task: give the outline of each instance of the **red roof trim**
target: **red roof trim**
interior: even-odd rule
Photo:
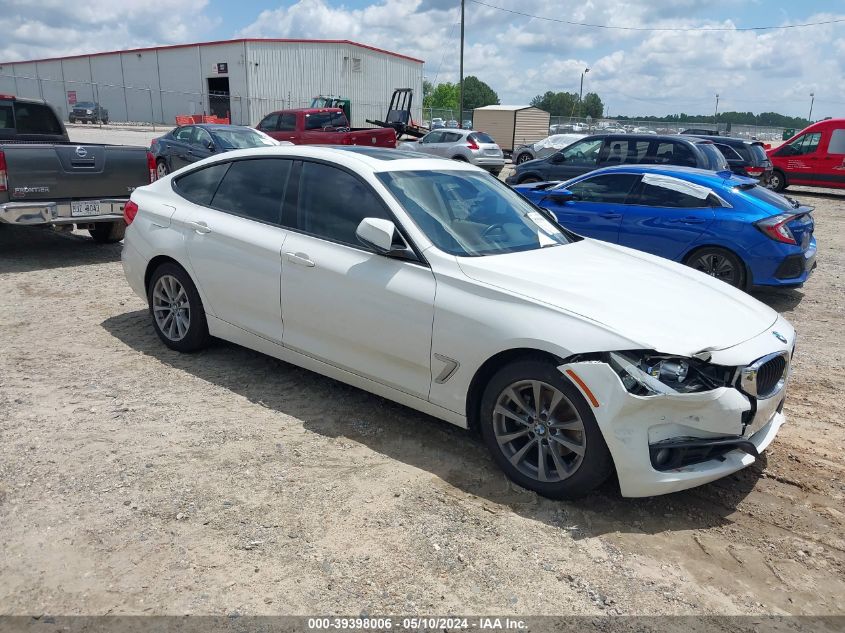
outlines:
[[[0,66],[19,64],[46,62],[109,55],[123,53],[138,53],[183,48],[241,43],[295,43],[318,44],[339,44],[355,46],[376,52],[419,63],[424,63],[424,60],[419,59],[372,46],[348,40],[310,39],[251,38],[239,38],[241,39],[224,40],[160,46],[90,53],[48,58],[7,62],[0,62]]]

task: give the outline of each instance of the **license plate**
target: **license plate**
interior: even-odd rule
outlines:
[[[99,201],[79,201],[77,202],[71,202],[71,215],[75,217],[84,216],[100,215],[100,205]]]

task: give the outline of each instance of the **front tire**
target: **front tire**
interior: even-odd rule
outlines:
[[[532,160],[532,156],[530,154],[526,153],[522,153],[518,155],[516,162],[517,165],[527,162],[531,160]]]
[[[182,267],[174,263],[164,263],[155,270],[150,280],[148,290],[148,303],[155,331],[164,344],[177,351],[188,353],[197,351],[207,346],[210,339],[205,312],[197,290],[189,275]]]
[[[126,226],[122,220],[118,222],[103,222],[95,224],[93,228],[89,229],[89,233],[95,242],[103,244],[109,244],[119,242],[124,238]]]
[[[518,184],[527,184],[541,182],[541,179],[535,176],[527,176],[520,179],[519,178]]]
[[[482,436],[494,460],[510,479],[521,486],[553,499],[569,499],[587,494],[604,482],[612,471],[612,459],[592,410],[576,387],[563,377],[552,363],[535,360],[525,360],[503,367],[489,382],[482,398],[480,410],[480,427]]]
[[[787,187],[786,177],[782,172],[778,170],[774,170],[771,175],[769,179],[769,186],[772,190],[776,192],[780,192],[784,191]]]
[[[746,271],[742,260],[735,254],[727,249],[716,247],[706,247],[693,252],[685,261],[686,265],[727,283],[740,289],[744,289],[746,284]]]

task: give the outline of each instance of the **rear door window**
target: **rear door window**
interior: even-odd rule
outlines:
[[[638,194],[632,203],[643,206],[663,208],[702,208],[712,206],[718,206],[718,200],[708,188],[671,177],[657,174],[645,174],[642,179],[642,183]]]
[[[45,105],[41,104],[22,103],[16,102],[14,108],[17,131],[20,134],[31,134],[62,135],[62,129],[52,109]]]
[[[670,141],[658,142],[652,157],[655,164],[667,164],[696,167],[698,163],[695,156],[690,148],[686,144]]]
[[[225,162],[216,164],[196,170],[178,178],[174,182],[174,187],[177,193],[186,199],[198,205],[209,206],[223,176],[231,163]]]
[[[180,142],[186,143],[190,143],[192,139],[194,131],[194,126],[185,126],[178,129],[173,135],[174,139]]]
[[[281,224],[281,210],[289,174],[292,166],[292,161],[285,159],[252,159],[233,162],[223,178],[210,204],[213,208],[251,219],[274,224]]]
[[[454,133],[450,132],[445,134],[442,142],[447,143],[456,143],[460,141],[463,136],[459,133]]]

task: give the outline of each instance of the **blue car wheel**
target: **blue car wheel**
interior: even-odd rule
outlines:
[[[693,252],[684,263],[693,268],[738,288],[745,288],[745,267],[741,259],[729,250],[717,247],[706,247]]]

